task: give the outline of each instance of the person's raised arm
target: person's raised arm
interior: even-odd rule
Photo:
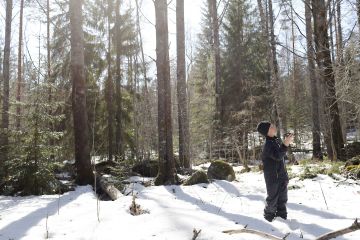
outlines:
[[[282,161],[282,160],[285,156],[288,148],[290,144],[293,140],[293,135],[289,135],[287,136],[286,136],[283,143],[282,143],[279,148],[278,146],[274,144],[270,144],[270,143],[265,147],[266,153],[270,158],[276,161]]]

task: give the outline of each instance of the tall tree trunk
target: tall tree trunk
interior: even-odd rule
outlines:
[[[139,157],[139,126],[137,120],[137,100],[136,102],[137,87],[136,78],[137,78],[136,74],[136,70],[134,70],[134,67],[136,67],[136,63],[133,58],[133,55],[129,54],[128,57],[128,86],[131,94],[133,109],[134,109],[132,121],[133,126],[137,126],[134,130],[134,148],[132,152],[132,159],[138,159]]]
[[[296,65],[295,48],[295,41],[296,35],[295,37],[294,20],[293,5],[292,0],[289,1],[290,7],[291,24],[292,42],[292,63],[293,67],[292,72],[292,78],[294,86],[293,88],[294,96],[294,110],[295,116],[293,120],[294,135],[295,133],[294,140],[295,144],[298,145],[300,142],[298,134],[298,124],[299,126],[298,118],[301,113],[299,111],[301,103],[299,103],[298,98],[299,100],[300,86],[299,79],[297,76],[298,70]]]
[[[53,100],[52,92],[53,86],[53,81],[51,77],[51,57],[50,38],[50,0],[47,0],[47,9],[46,13],[47,23],[47,82],[49,86],[48,89],[48,102],[51,106],[51,104]],[[50,120],[49,122],[49,126],[51,131],[55,130],[54,129],[54,125]],[[53,146],[54,144],[54,140],[52,137],[50,140],[50,146]],[[53,112],[51,108],[49,108],[49,115],[51,115],[54,113]],[[52,159],[56,158],[55,157],[54,153],[52,153],[50,157]]]
[[[209,11],[211,19],[213,43],[213,47],[215,66],[215,99],[216,105],[215,120],[218,121],[221,119],[222,113],[221,106],[222,108],[221,101],[221,73],[220,52],[219,27],[219,26],[217,10],[218,5],[216,0],[208,0],[209,7]]]
[[[16,101],[17,101],[16,112],[16,121],[15,125],[17,130],[20,130],[21,122],[21,110],[20,103],[21,99],[22,81],[22,65],[23,57],[22,59],[23,33],[23,18],[24,0],[20,0],[20,10],[19,29],[18,50],[18,63],[17,82]]]
[[[329,117],[326,111],[326,105],[324,101],[325,97],[324,93],[321,97],[322,103],[321,105],[323,109],[324,113],[321,117],[322,119],[323,125],[324,141],[325,143],[328,156],[329,159],[333,159],[333,153],[331,139],[331,129],[326,126],[330,126],[330,122]],[[329,0],[328,3],[329,26],[330,40],[330,49],[332,61],[336,61],[335,53],[334,38],[334,34],[333,25],[335,25],[335,35],[337,31],[334,11],[335,7],[335,0]],[[321,81],[320,88],[320,89],[324,90],[325,89],[325,85],[323,81]]]
[[[329,21],[329,25],[330,41],[330,49],[331,53],[332,61],[335,61],[334,45],[333,36],[333,22],[334,16],[332,6],[333,4],[331,3],[335,0],[329,0],[328,5]]]
[[[272,5],[272,1],[270,0],[266,6],[266,3],[264,8],[262,0],[257,0],[262,28],[263,33],[267,48],[267,56],[269,60],[267,62],[270,75],[269,84],[272,90],[269,92],[274,92],[273,98],[274,104],[274,113],[276,125],[278,126],[278,134],[280,134],[282,130],[286,129],[286,125],[283,125],[283,120],[281,116],[280,101],[279,92],[280,88],[278,64],[276,54],[276,45],[274,33],[274,23]]]
[[[72,103],[74,127],[75,153],[75,163],[77,171],[77,184],[84,185],[93,183],[93,176],[91,166],[88,133],[88,119],[86,107],[86,86],[84,66],[84,35],[82,25],[83,18],[82,11],[82,0],[70,0],[69,10],[70,12],[71,46],[71,60],[70,65],[72,85]]]
[[[343,79],[345,74],[344,71],[344,67],[343,44],[342,21],[341,23],[342,16],[341,11],[341,1],[339,0],[337,1],[336,2],[336,16],[337,36],[336,40],[337,50],[337,58],[336,65],[337,65],[336,78],[334,79]],[[341,120],[342,125],[343,139],[346,139],[347,120],[349,117],[346,110],[346,105],[341,103],[340,107],[341,111]]]
[[[318,86],[315,68],[315,63],[314,61],[315,57],[313,43],[313,35],[311,13],[311,0],[305,0],[305,10],[306,32],[307,50],[308,72],[309,77],[311,86],[312,106],[312,127],[313,149],[313,159],[323,159],[321,148],[320,135],[320,124],[319,103],[319,99]]]
[[[339,111],[335,86],[335,78],[330,54],[329,43],[328,29],[326,12],[327,12],[325,0],[318,0],[316,1],[312,1],[312,10],[314,21],[314,31],[316,51],[316,57],[319,68],[320,75],[324,84],[326,89],[325,100],[326,109],[330,120],[331,139],[334,153],[333,160],[339,159],[343,159],[343,154],[344,142],[340,120]]]
[[[122,128],[122,104],[121,81],[121,46],[120,23],[120,0],[116,0],[116,5],[115,9],[116,13],[116,65],[116,81],[115,86],[116,90],[116,124],[115,137],[116,153],[116,157],[115,155],[116,160],[121,159],[123,159],[123,148],[122,144],[123,140],[122,135],[123,137]]]
[[[138,1],[139,0],[136,0],[136,20],[138,36],[138,42],[140,49],[141,53],[142,71],[144,79],[144,90],[143,95],[144,101],[145,115],[144,124],[145,126],[144,131],[145,135],[144,137],[146,140],[144,148],[145,148],[146,154],[146,158],[150,159],[151,145],[151,123],[153,122],[152,118],[151,109],[147,84],[148,80],[147,75],[147,70],[144,53],[142,35],[140,25],[140,17],[139,13],[140,7]]]
[[[343,58],[343,38],[342,31],[341,14],[341,1],[339,0],[336,3],[336,12],[337,32],[337,53],[338,63],[341,64],[342,64]]]
[[[144,87],[147,92],[147,78],[146,65],[144,53],[143,46],[142,35],[140,25],[139,6],[138,0],[136,0],[136,21],[138,34],[139,40],[139,44],[141,53],[142,67],[144,69],[142,69],[144,77]]]
[[[113,122],[114,117],[113,96],[113,87],[114,89],[112,77],[111,63],[112,65],[111,56],[111,20],[112,8],[113,8],[112,4],[112,0],[107,0],[108,6],[108,20],[108,24],[107,28],[108,32],[108,53],[107,51],[108,74],[106,82],[105,91],[106,104],[107,108],[108,132],[108,161],[112,161],[113,155],[113,126],[114,120]]]
[[[5,37],[4,55],[3,64],[3,98],[2,115],[1,130],[0,159],[1,157],[0,164],[0,181],[2,176],[7,176],[8,172],[7,173],[6,161],[8,160],[9,140],[9,97],[9,91],[10,69],[10,55],[11,33],[12,16],[13,0],[7,0],[6,2]]]
[[[279,82],[280,84],[279,70],[276,53],[276,43],[274,31],[274,17],[272,4],[272,0],[268,0],[269,18],[269,26],[270,34],[271,58],[269,60],[271,71],[271,75],[272,87],[274,96],[275,110],[276,121],[278,128],[279,134],[283,130],[282,111],[280,107],[280,99]]]
[[[184,0],[177,0],[176,4],[176,8],[177,46],[177,90],[178,112],[179,134],[179,159],[181,164],[186,168],[190,168],[190,160],[189,141],[190,143],[189,134],[189,126],[187,104],[187,97],[186,78],[185,55],[185,39],[184,16]]]
[[[46,11],[47,19],[47,79],[49,86],[49,103],[51,103],[52,99],[52,89],[51,72],[51,57],[50,52],[51,54],[50,43],[50,5],[50,0],[47,0],[47,13]]]
[[[262,0],[257,0],[260,16],[260,21],[262,30],[263,40],[266,44],[267,57],[268,59],[272,59],[272,52],[270,44],[269,35],[269,31],[268,16],[267,11],[264,10],[264,8]],[[270,86],[271,86],[272,80],[272,68],[270,62],[272,61],[267,61],[267,72],[268,76],[267,81],[268,79],[267,85]]]
[[[165,0],[157,0],[154,2],[155,6],[156,28],[156,52],[157,80],[158,102],[158,130],[159,164],[159,171],[155,181],[156,185],[177,183],[178,181],[175,169],[175,163],[173,155],[172,129],[171,114],[171,99],[170,74],[168,40],[167,1]]]
[[[133,88],[134,89],[133,94],[133,98],[134,114],[133,114],[135,126],[139,126],[135,128],[135,155],[137,160],[141,159],[140,158],[140,151],[141,147],[139,146],[143,145],[140,142],[140,128],[142,124],[139,120],[139,112],[138,95],[139,91],[138,76],[138,57],[135,53],[134,57],[132,70],[134,75]],[[133,44],[136,45],[136,42]]]
[[[356,1],[357,11],[357,17],[359,18],[357,18],[359,30],[360,33],[360,0],[358,0]]]

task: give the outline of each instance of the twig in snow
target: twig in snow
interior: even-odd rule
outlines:
[[[46,221],[46,234],[45,238],[48,239],[49,237],[48,224],[48,214],[47,212]]]
[[[356,218],[352,225],[346,228],[338,230],[331,232],[328,233],[321,236],[315,239],[318,240],[327,240],[338,237],[339,236],[355,231],[360,230],[360,224],[359,224],[357,219]]]
[[[60,189],[60,185],[59,183],[58,190],[58,214],[59,216],[60,202],[60,197],[61,193]]]
[[[285,240],[290,234],[291,233],[286,233],[284,237],[282,238],[272,235],[267,233],[252,229],[248,229],[246,224],[244,227],[245,228],[234,230],[227,230],[222,232],[230,235],[233,234],[242,233],[246,233],[253,234],[266,238],[273,240]]]
[[[320,188],[324,199],[325,205],[326,203],[326,205],[328,211],[328,206],[324,193],[320,182],[319,181]]]
[[[94,161],[93,167],[94,183],[94,187],[96,196],[97,210],[97,219],[99,223],[100,221],[99,215],[100,213],[100,208],[99,197],[97,193],[96,194],[97,187],[96,185],[97,179],[96,179],[97,177],[95,165],[95,163]]]
[[[192,240],[196,240],[196,239],[199,235],[201,232],[201,228],[200,230],[196,230],[194,227],[193,231],[193,235]]]
[[[225,196],[221,205],[219,208],[217,213],[221,212],[219,211],[221,210],[226,198],[227,198],[228,194],[228,192]]]

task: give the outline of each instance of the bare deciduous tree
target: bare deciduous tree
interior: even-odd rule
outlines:
[[[316,59],[319,67],[319,71],[321,79],[322,80],[325,92],[325,102],[326,110],[328,114],[330,120],[329,129],[331,133],[331,139],[333,154],[333,159],[342,159],[343,153],[344,142],[340,120],[338,103],[335,85],[335,78],[332,63],[329,45],[328,27],[327,20],[327,11],[326,7],[325,0],[318,0],[316,1],[312,1],[312,10],[314,21],[314,31],[316,51]]]
[[[311,0],[305,0],[305,11],[306,31],[307,51],[308,69],[308,73],[310,81],[311,86],[312,106],[312,127],[313,149],[313,159],[322,159],[322,155],[320,137],[321,131],[320,133],[320,129],[319,102],[318,83],[317,81],[315,65],[315,58],[313,42],[313,37],[311,7]]]

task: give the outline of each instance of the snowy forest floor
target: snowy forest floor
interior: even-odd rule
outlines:
[[[300,180],[296,177],[290,180],[289,186],[298,186],[289,191],[288,212],[288,220],[277,219],[270,223],[263,219],[264,202],[266,195],[265,185],[262,172],[239,173],[242,167],[235,167],[237,179],[233,182],[222,181],[218,180],[208,184],[201,184],[190,186],[154,186],[144,187],[141,182],[150,178],[131,177],[124,196],[115,201],[99,201],[99,222],[97,218],[97,203],[96,196],[90,186],[77,187],[75,191],[69,192],[59,196],[55,195],[20,197],[12,197],[0,196],[0,240],[35,239],[98,239],[105,240],[110,239],[141,240],[162,239],[177,240],[191,239],[193,235],[193,229],[201,230],[198,240],[262,239],[258,236],[245,233],[230,235],[225,234],[221,231],[232,229],[238,229],[244,226],[282,237],[287,233],[291,234],[286,238],[290,240],[301,239],[311,239],[331,231],[350,226],[356,217],[360,217],[360,183],[352,180],[337,181],[326,175],[320,175],[313,179]],[[136,203],[150,212],[133,217],[129,212],[129,207],[132,201],[132,194],[137,196]],[[360,231],[341,236],[336,239],[360,239]],[[290,171],[297,172],[301,171],[302,166],[292,166]]]

